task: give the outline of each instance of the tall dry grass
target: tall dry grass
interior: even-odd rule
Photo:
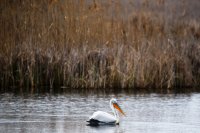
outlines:
[[[3,0],[0,3],[0,25],[1,29],[0,34],[0,87],[3,92],[9,88],[14,89],[21,88],[21,91],[30,90],[35,91],[44,86],[48,86],[52,88],[60,87],[64,90],[83,88],[94,90],[96,89],[107,90],[115,88],[135,90],[139,88],[150,88],[165,91],[179,87],[197,87],[200,82],[200,25],[198,15],[190,14],[186,1],[182,1],[178,3],[167,0],[154,0],[150,1],[146,0],[124,0],[110,0],[106,1],[96,0],[47,0],[43,1],[37,0],[29,0],[25,1],[17,0],[13,1]],[[194,0],[191,3],[198,3],[199,2]]]

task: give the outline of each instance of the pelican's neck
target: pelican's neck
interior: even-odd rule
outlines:
[[[115,109],[112,103],[112,101],[110,101],[110,106],[113,112],[116,119],[119,119],[119,117],[118,113]]]

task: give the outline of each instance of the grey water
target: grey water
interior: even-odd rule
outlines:
[[[139,94],[135,95],[127,94],[117,94],[119,95],[109,94],[105,95],[101,94],[91,94],[87,95],[81,94],[61,94],[53,95],[49,94],[27,95],[1,94],[0,97],[0,132],[3,133],[70,133],[139,133],[154,133],[158,132],[169,133],[200,133],[200,94],[196,93],[190,94],[176,94],[178,95],[170,94]],[[110,112],[109,101],[112,97],[117,98],[119,103],[126,114],[126,117],[122,117],[119,125],[113,126],[107,126],[91,127],[86,125],[86,121],[93,112],[99,110]]]

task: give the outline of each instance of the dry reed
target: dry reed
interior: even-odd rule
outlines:
[[[47,0],[43,1],[39,0],[15,1],[2,0],[0,3],[0,25],[1,29],[0,36],[0,87],[2,91],[6,91],[6,88],[19,88],[23,91],[30,87],[32,91],[43,86],[49,86],[49,88],[61,87],[65,90],[82,88],[107,90],[113,88],[136,90],[139,88],[150,88],[165,91],[179,87],[197,87],[200,82],[200,26],[198,14],[192,16],[187,8],[187,1],[175,2],[160,0],[154,0],[150,1],[146,0],[124,0],[109,1],[93,0]],[[193,0],[192,4],[200,5],[198,1]],[[192,13],[198,12],[194,10]]]

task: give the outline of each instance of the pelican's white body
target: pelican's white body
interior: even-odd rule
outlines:
[[[113,115],[106,112],[101,111],[97,111],[93,113],[93,114],[90,118],[89,116],[89,120],[88,122],[92,121],[93,120],[98,122],[98,124],[119,124],[119,117],[118,113],[113,106],[113,103],[117,103],[116,99],[112,98],[110,101],[110,106],[113,112]]]
[[[93,113],[93,115],[88,119],[93,119],[97,120],[101,122],[109,123],[113,123],[117,122],[117,118],[113,115],[106,112],[101,111],[97,111]]]

